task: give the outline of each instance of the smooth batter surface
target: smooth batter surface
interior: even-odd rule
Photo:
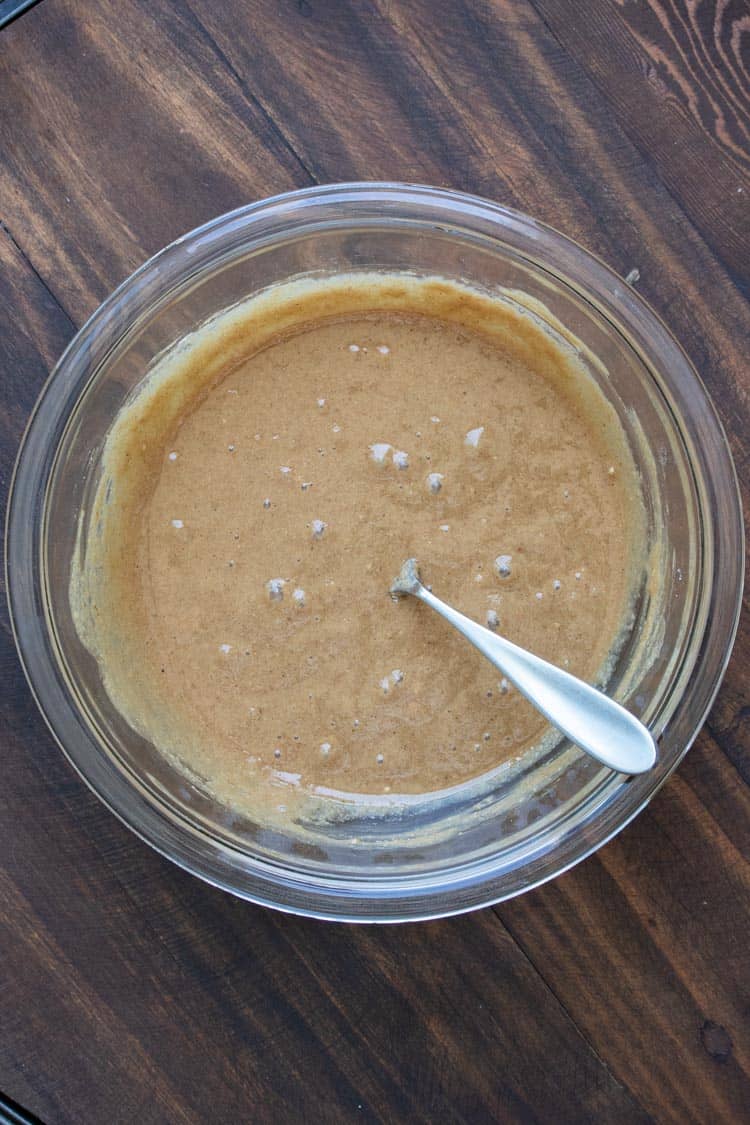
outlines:
[[[405,557],[418,557],[424,579],[442,598],[518,643],[592,682],[601,674],[627,619],[638,555],[639,509],[635,471],[616,417],[570,344],[546,330],[533,314],[445,282],[370,277],[287,286],[220,319],[166,361],[111,434],[96,513],[102,526],[73,589],[80,631],[100,661],[109,693],[132,724],[193,771],[219,799],[254,812],[279,804],[281,791],[329,790],[357,794],[422,793],[456,785],[524,752],[546,734],[546,721],[443,621],[412,599],[393,601],[387,592]]]

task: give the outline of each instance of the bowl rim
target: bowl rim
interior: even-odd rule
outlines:
[[[5,533],[5,576],[10,622],[21,665],[35,701],[55,741],[86,784],[128,828],[165,857],[209,883],[248,900],[280,910],[328,920],[361,922],[421,920],[453,915],[496,903],[554,879],[603,846],[636,817],[675,769],[695,739],[719,690],[738,628],[744,581],[744,526],[738,480],[723,427],[705,386],[678,342],[655,311],[601,259],[555,229],[516,210],[478,196],[422,185],[386,181],[324,184],[275,195],[225,213],[184,234],[147,260],[103,301],[69,343],[41,389],[21,440],[9,487]],[[93,374],[72,380],[72,367],[87,352],[90,342],[106,331],[123,334],[133,326],[142,282],[165,268],[168,272],[187,249],[207,249],[216,238],[232,231],[246,232],[250,242],[252,222],[265,218],[286,224],[299,207],[342,203],[372,208],[372,216],[381,223],[389,218],[383,207],[430,205],[455,227],[472,220],[499,235],[511,228],[542,247],[541,257],[523,253],[524,258],[556,274],[601,311],[611,309],[631,328],[634,323],[672,359],[693,399],[691,404],[714,439],[709,450],[698,450],[722,469],[725,501],[732,513],[728,526],[717,528],[716,539],[731,568],[714,567],[710,597],[714,598],[721,568],[724,603],[722,658],[714,658],[701,685],[700,705],[682,746],[667,769],[641,780],[639,796],[612,825],[597,832],[596,817],[586,825],[591,840],[550,870],[509,891],[501,891],[483,869],[436,891],[429,885],[417,895],[390,880],[391,891],[371,884],[355,899],[335,886],[335,879],[294,884],[287,871],[282,895],[275,866],[259,859],[251,872],[238,873],[231,848],[214,839],[211,859],[195,850],[194,830],[173,818],[106,757],[92,764],[81,751],[78,737],[93,738],[69,693],[65,699],[68,714],[52,716],[64,693],[54,702],[41,673],[49,623],[35,610],[35,562],[41,567],[41,531],[33,517],[34,479],[48,489],[58,446],[44,449],[47,417],[69,417]],[[707,617],[696,663],[704,662],[714,622]],[[577,261],[587,265],[586,283],[568,274],[564,267]],[[176,263],[183,281],[189,275]],[[352,221],[343,215],[340,227]]]

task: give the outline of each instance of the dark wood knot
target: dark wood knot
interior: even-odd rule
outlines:
[[[701,1027],[700,1033],[702,1045],[711,1058],[721,1063],[726,1063],[731,1056],[733,1047],[732,1040],[724,1027],[710,1020],[706,1020]]]

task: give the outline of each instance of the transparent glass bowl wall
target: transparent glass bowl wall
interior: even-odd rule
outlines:
[[[71,344],[43,391],[20,454],[9,508],[7,558],[10,603],[19,650],[37,700],[61,746],[87,782],[126,823],[165,855],[217,885],[257,901],[318,916],[359,920],[397,920],[451,913],[507,897],[553,876],[595,849],[635,815],[678,762],[696,733],[719,685],[736,628],[744,557],[738,492],[726,442],[705,391],[677,344],[647,306],[613,273],[571,241],[527,217],[473,197],[405,185],[353,184],[294,192],[226,215],[187,235],[151,260],[107,300]],[[645,585],[639,596],[637,622],[607,688],[648,721],[660,741],[655,771],[630,781],[597,765],[564,742],[514,775],[459,790],[450,800],[417,802],[407,816],[380,815],[328,826],[269,832],[219,805],[177,771],[115,711],[104,691],[96,665],[76,636],[67,594],[79,513],[87,508],[97,482],[102,448],[112,420],[159,354],[212,315],[259,290],[294,276],[374,269],[453,277],[487,289],[517,289],[540,300],[605,366],[591,369],[620,415],[641,472],[651,533],[667,537],[662,589],[657,605]],[[643,662],[643,637],[651,639],[652,659]]]

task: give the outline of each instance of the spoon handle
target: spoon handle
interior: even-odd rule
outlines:
[[[615,701],[572,675],[519,647],[452,608],[419,583],[410,592],[441,615],[494,664],[547,719],[573,742],[602,763],[624,774],[637,774],[649,770],[656,761],[655,743],[648,729],[633,715]]]

